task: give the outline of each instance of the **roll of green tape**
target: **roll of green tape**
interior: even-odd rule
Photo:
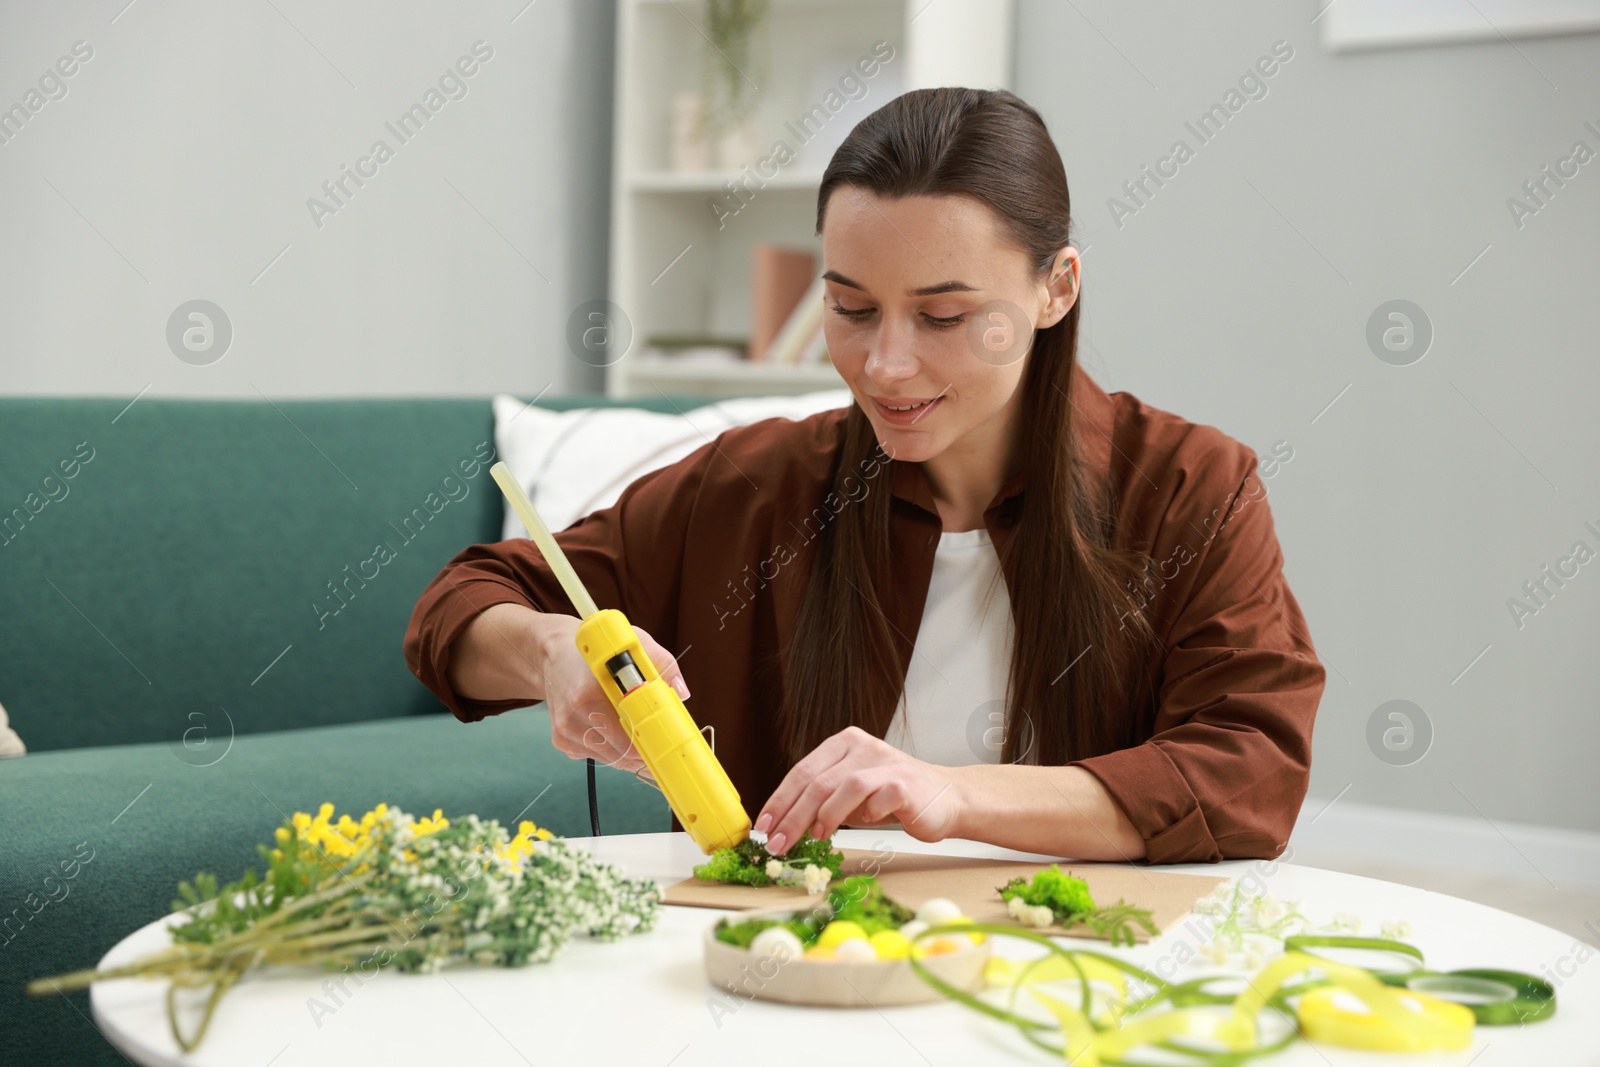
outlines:
[[[1317,956],[1316,948],[1329,947],[1387,951],[1415,959],[1418,965],[1414,970],[1374,973],[1384,984],[1404,987],[1465,1006],[1472,1011],[1478,1023],[1486,1025],[1516,1025],[1546,1018],[1556,1012],[1555,990],[1551,984],[1535,976],[1516,971],[1472,968],[1441,972],[1425,969],[1423,955],[1415,946],[1391,939],[1324,935],[1297,935],[1285,939],[1285,949]]]
[[[1421,972],[1405,981],[1408,988],[1443,999],[1461,1003],[1472,1011],[1478,1023],[1486,1025],[1515,1025],[1543,1019],[1555,1013],[1555,991],[1551,984],[1537,977],[1516,971],[1472,968],[1443,973]]]

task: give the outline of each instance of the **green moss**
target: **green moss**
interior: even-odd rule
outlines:
[[[1062,871],[1056,864],[1035,873],[1032,882],[1016,877],[999,889],[1002,899],[1008,902],[1015,897],[1019,897],[1030,906],[1044,905],[1050,907],[1057,920],[1063,922],[1071,921],[1074,917],[1094,912],[1096,908],[1085,881]]]
[[[1084,880],[1061,871],[1058,866],[1052,865],[1035,873],[1031,881],[1016,877],[998,890],[1003,900],[1018,898],[1030,906],[1048,905],[1058,925],[1064,928],[1083,925],[1113,944],[1134,945],[1136,941],[1135,924],[1152,935],[1160,933],[1149,910],[1137,908],[1120,899],[1115,906],[1097,907]]]
[[[804,832],[784,856],[775,856],[753,838],[747,838],[732,848],[717,850],[708,861],[693,868],[694,876],[703,880],[757,886],[771,885],[774,881],[766,873],[766,863],[775,858],[800,871],[810,864],[827,868],[831,877],[837,877],[843,862],[843,854],[832,847],[832,838],[818,840]]]

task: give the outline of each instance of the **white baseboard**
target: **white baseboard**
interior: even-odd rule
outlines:
[[[1469,816],[1457,816],[1361,804],[1352,801],[1307,797],[1290,841],[1294,861],[1316,867],[1319,857],[1351,857],[1510,879],[1559,888],[1600,888],[1600,834]]]

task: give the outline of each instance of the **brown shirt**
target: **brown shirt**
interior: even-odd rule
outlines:
[[[1109,396],[1080,367],[1072,388],[1079,447],[1091,470],[1110,478],[1117,500],[1115,544],[1144,549],[1153,559],[1145,608],[1163,642],[1150,667],[1157,686],[1151,707],[1122,712],[1138,718],[1134,747],[1072,762],[1097,776],[1140,833],[1152,864],[1276,856],[1283,851],[1308,786],[1313,721],[1326,678],[1282,569],[1283,560],[1253,450],[1219,431],[1152,407],[1123,391]],[[752,670],[759,657],[788,648],[811,557],[802,549],[816,534],[847,411],[844,407],[799,420],[773,419],[728,430],[680,461],[639,478],[612,504],[555,535],[598,605],[617,608],[677,657],[693,694],[686,705],[698,724],[715,726],[716,751],[749,812],[758,811],[789,769],[774,730],[782,683],[773,672]],[[404,638],[410,669],[463,722],[525,705],[527,700],[476,701],[453,692],[446,677],[451,644],[476,614],[501,601],[575,615],[560,585],[532,542],[522,539],[467,547],[424,589]],[[919,627],[942,524],[922,465],[891,462],[866,491],[877,492],[885,478],[899,503],[890,511],[896,573],[883,587],[884,607],[900,636],[897,669],[903,679]],[[983,517],[1000,558],[1018,518],[1025,473],[1000,488]],[[1008,564],[1002,570],[1009,589],[1017,581]]]

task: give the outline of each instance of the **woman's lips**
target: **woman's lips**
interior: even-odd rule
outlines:
[[[894,411],[877,397],[871,398],[881,418],[892,424],[901,425],[909,425],[920,421],[935,409],[938,403],[942,401],[942,396],[931,399],[912,410]],[[915,401],[899,401],[896,406],[902,406]]]

